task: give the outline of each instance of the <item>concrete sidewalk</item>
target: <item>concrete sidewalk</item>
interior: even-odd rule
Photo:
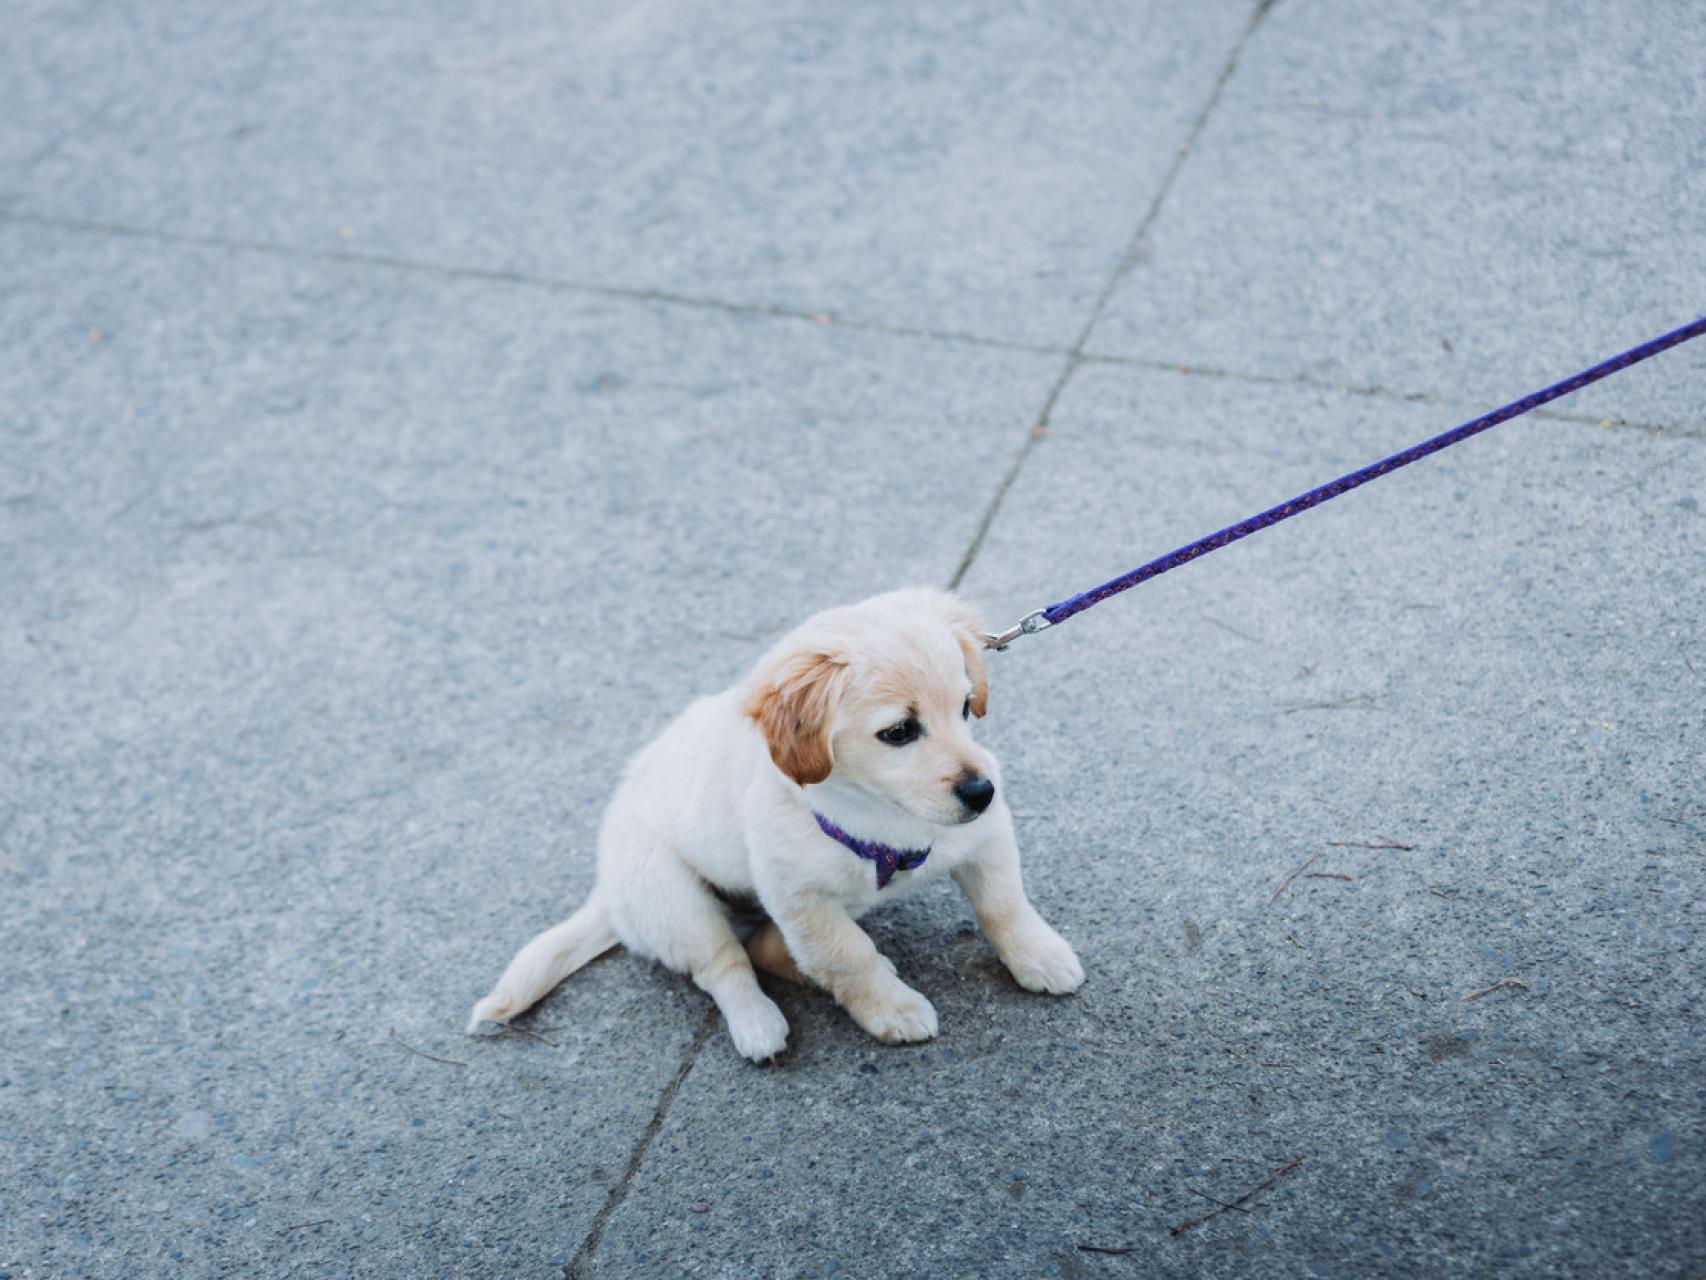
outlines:
[[[1706,1059],[1700,998],[1706,919],[1706,342],[1687,347],[1124,597],[995,659],[988,739],[1003,759],[1035,899],[1086,962],[1084,991],[1056,1002],[1017,989],[949,891],[870,917],[871,934],[942,1014],[937,1042],[884,1049],[817,993],[775,990],[794,1029],[787,1058],[765,1070],[739,1060],[697,989],[618,952],[572,979],[514,1037],[463,1039],[460,1021],[518,944],[586,892],[597,817],[623,760],[692,695],[736,679],[769,639],[811,610],[907,582],[957,584],[999,623],[1706,311],[1706,14],[1689,2],[1352,5],[1348,0],[1021,6],[514,2],[401,6],[21,2],[0,34],[0,1066],[0,1277],[848,1276],[1695,1275],[1706,1269]],[[1240,1209],[1172,1233],[1300,1158]]]

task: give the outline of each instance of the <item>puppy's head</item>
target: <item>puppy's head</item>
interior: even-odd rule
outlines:
[[[762,731],[776,767],[802,787],[831,780],[860,790],[929,822],[951,824],[973,821],[994,798],[994,760],[971,738],[970,721],[986,713],[988,696],[979,618],[966,604],[948,593],[915,587],[816,615],[776,645],[760,662],[749,684],[746,711]]]

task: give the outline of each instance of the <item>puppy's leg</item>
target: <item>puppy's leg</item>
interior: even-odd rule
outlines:
[[[871,939],[844,910],[815,894],[802,894],[791,899],[782,910],[772,914],[790,953],[805,976],[827,988],[865,1031],[890,1044],[932,1039],[938,1031],[937,1014],[929,1000],[897,978],[892,963],[878,951]]]
[[[754,968],[793,983],[804,984],[809,981],[799,969],[778,926],[772,921],[766,921],[746,941],[747,952]]]
[[[749,956],[733,930],[723,906],[699,878],[665,849],[653,849],[644,854],[644,867],[625,882],[633,893],[612,904],[612,919],[619,937],[630,949],[656,959],[673,970],[690,974],[695,984],[711,996],[722,1013],[738,1052],[756,1062],[777,1056],[785,1046],[789,1027],[782,1012],[759,987]]]
[[[1027,990],[1064,995],[1076,991],[1085,979],[1084,971],[1071,946],[1041,917],[1025,895],[1019,864],[1019,855],[1009,817],[1000,830],[994,832],[979,857],[953,870],[953,877],[972,905],[981,928],[1016,981]]]
[[[687,966],[695,983],[713,998],[723,1015],[738,1051],[752,1061],[766,1061],[785,1049],[789,1027],[783,1014],[760,988],[748,954],[717,907],[713,906],[715,924],[709,916],[695,929],[699,936],[692,941]]]

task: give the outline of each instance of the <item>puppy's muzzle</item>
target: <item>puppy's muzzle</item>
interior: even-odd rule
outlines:
[[[968,812],[967,822],[985,811],[993,800],[995,793],[994,782],[981,775],[969,773],[961,776],[953,788],[956,797]]]

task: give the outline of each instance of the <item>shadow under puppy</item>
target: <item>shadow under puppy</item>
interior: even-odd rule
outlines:
[[[816,614],[776,644],[741,685],[694,702],[631,761],[601,823],[596,888],[572,917],[527,942],[472,1014],[469,1028],[521,1014],[573,972],[618,942],[691,978],[717,1002],[739,1053],[760,1062],[784,1050],[789,1028],[779,1008],[759,987],[754,968],[823,986],[869,1034],[891,1044],[923,1040],[938,1033],[931,1002],[904,982],[855,920],[868,910],[948,874],[966,894],[986,935],[1018,983],[1033,991],[1063,994],[1077,990],[1085,976],[1073,949],[1042,919],[1025,895],[1011,816],[1002,794],[997,762],[972,739],[971,719],[986,714],[987,684],[979,619],[965,603],[945,592],[915,587]],[[726,899],[755,898],[769,919],[743,943],[734,929]]]

